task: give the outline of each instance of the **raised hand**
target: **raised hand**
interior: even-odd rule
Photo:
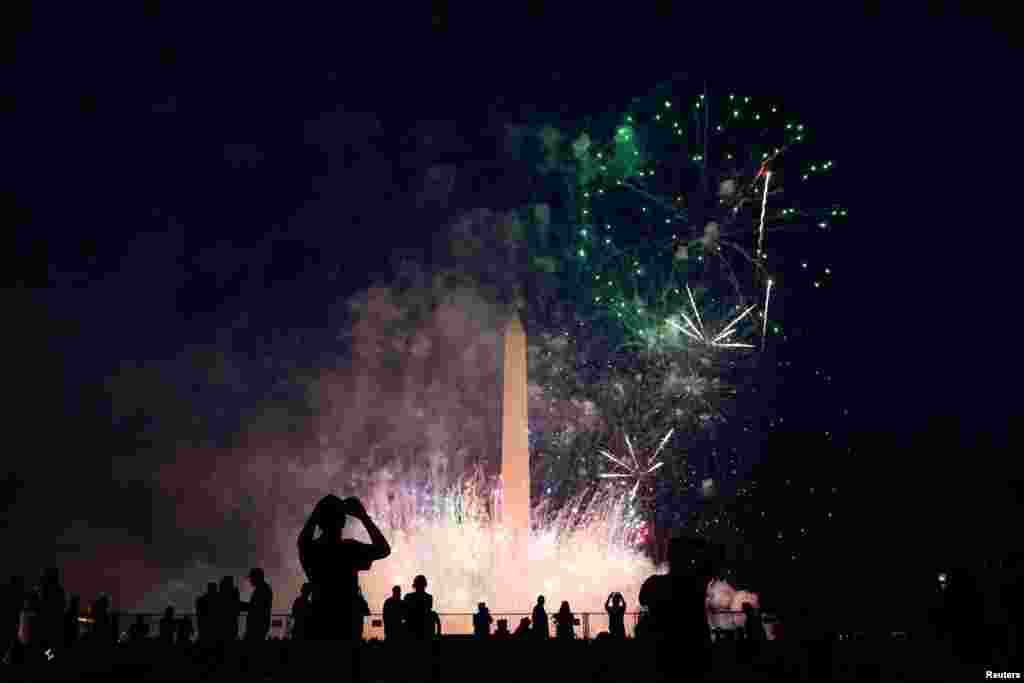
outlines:
[[[355,497],[350,497],[342,501],[342,508],[345,514],[357,519],[363,519],[367,517],[367,513],[363,505],[359,499]]]

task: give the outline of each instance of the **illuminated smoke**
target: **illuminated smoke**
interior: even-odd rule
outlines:
[[[731,612],[741,612],[744,603],[750,603],[755,610],[760,608],[759,598],[757,594],[744,590],[737,590],[725,580],[717,579],[708,584],[706,604],[709,614],[708,619],[712,628],[730,629],[743,627],[745,623],[745,614],[715,613],[711,610],[727,610]]]
[[[501,550],[509,533],[493,520],[492,511],[501,491],[490,484],[481,472],[434,496],[414,484],[385,476],[378,478],[374,491],[365,498],[368,511],[392,545],[392,555],[360,576],[361,587],[373,610],[379,610],[395,584],[410,591],[413,577],[425,574],[438,611],[473,612],[478,602],[486,601],[493,611],[528,612],[541,593],[553,604],[568,599],[574,610],[602,612],[607,595],[615,590],[625,596],[632,609],[636,609],[639,587],[657,569],[639,548],[644,538],[644,525],[625,496],[608,489],[581,495],[554,511],[543,499],[533,510],[534,527],[529,538],[530,578],[502,571]],[[350,522],[345,535],[368,543],[368,539],[358,522]],[[296,561],[289,588],[296,593],[304,579]],[[284,536],[293,546],[297,528]]]

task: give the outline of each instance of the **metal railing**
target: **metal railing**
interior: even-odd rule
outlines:
[[[601,632],[610,630],[609,615],[605,612],[576,612],[574,631],[577,638],[591,639]],[[126,640],[133,624],[142,616],[149,638],[157,638],[163,613],[121,612],[116,614],[119,637]],[[473,634],[473,612],[439,612],[442,635],[468,634]],[[709,622],[713,631],[742,629],[746,617],[741,611],[711,609]],[[270,638],[287,638],[291,636],[293,621],[290,614],[276,613],[271,618]],[[364,622],[364,639],[384,639],[382,612],[372,612]],[[523,617],[532,618],[532,611],[491,613],[493,620],[492,635],[499,619],[507,619],[509,631],[514,631]],[[175,624],[186,618],[192,623],[192,639],[199,637],[195,613],[175,613]],[[641,616],[642,612],[627,612],[626,616],[627,635],[632,635]],[[79,623],[79,633],[84,636],[93,629],[88,618],[80,618]],[[246,616],[243,612],[239,617],[238,634],[244,633]],[[553,623],[548,627],[554,635],[555,627]]]

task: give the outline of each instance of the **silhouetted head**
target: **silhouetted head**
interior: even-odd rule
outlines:
[[[417,575],[414,579],[413,584],[413,588],[418,592],[425,590],[427,586],[427,578],[423,575]]]
[[[225,576],[221,579],[219,588],[221,592],[227,593],[233,591],[235,587],[233,577],[229,576]]]
[[[339,539],[344,528],[346,519],[343,501],[335,495],[331,494],[323,498],[317,505],[318,511],[318,524],[322,530],[325,537],[331,539]]]
[[[537,605],[542,607],[545,603],[545,599],[543,595],[539,595],[537,599]]]
[[[400,598],[401,596],[401,590],[400,586],[397,585],[392,587],[392,596],[395,598]]]
[[[207,594],[215,594],[217,591],[217,582],[208,582],[207,587]]]
[[[672,538],[669,544],[668,555],[670,573],[682,573],[693,570],[703,574],[714,572],[713,548],[706,538],[698,536]]]
[[[745,603],[742,603],[742,610],[745,614],[749,614],[753,611],[753,607],[751,603],[747,602],[743,602]]]
[[[140,625],[144,625],[145,624],[144,617],[143,615],[137,615],[136,620],[136,624]]]
[[[173,606],[168,606],[165,610],[164,617],[169,619],[173,619],[175,611]]]
[[[560,607],[560,611],[564,613],[567,613],[571,611],[568,601],[563,601]]]
[[[482,612],[482,611],[486,610],[486,604],[483,602],[479,602],[478,605],[478,610]]]
[[[248,574],[248,579],[254,586],[265,582],[265,576],[263,568],[252,568]]]
[[[621,593],[616,592],[613,595],[612,601],[613,605],[618,606],[622,604],[624,599]]]

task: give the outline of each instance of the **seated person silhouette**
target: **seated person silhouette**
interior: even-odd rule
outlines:
[[[507,639],[512,635],[508,628],[508,619],[497,619],[497,627],[494,636],[497,639]]]
[[[390,546],[357,498],[349,498],[343,501],[335,495],[328,495],[319,501],[299,535],[298,544],[300,562],[313,588],[310,621],[307,630],[307,638],[315,640],[344,640],[353,641],[358,638],[356,615],[360,612],[358,573],[370,569],[373,561],[388,557],[391,551]],[[369,545],[352,539],[342,539],[342,533],[348,516],[360,520],[372,541]],[[320,537],[313,537],[317,527],[322,531]]]
[[[478,612],[473,616],[474,628],[474,635],[479,638],[487,638],[490,634],[490,630],[493,619],[485,603],[481,601],[478,605]]]
[[[392,595],[383,603],[382,616],[385,635],[385,640],[396,640],[401,639],[404,619],[404,614],[402,602],[401,589],[399,585],[392,588]]]
[[[575,617],[570,608],[568,601],[563,601],[558,612],[552,618],[556,625],[556,639],[563,640],[571,640],[575,638],[575,633],[574,629],[575,621]]]
[[[406,594],[403,601],[404,615],[408,634],[411,638],[423,640],[428,639],[434,632],[435,627],[432,616],[433,606],[432,596],[426,592],[427,580],[425,576],[419,575],[414,578],[413,586],[414,592]]]
[[[549,638],[550,633],[547,613],[544,607],[545,599],[543,595],[537,597],[537,603],[533,609],[532,618],[532,635],[538,639],[545,639]]]
[[[513,635],[522,638],[532,637],[531,621],[529,617],[523,617],[520,621]]]
[[[609,637],[616,639],[622,639],[626,638],[624,619],[626,611],[626,603],[621,593],[613,592],[608,597],[606,601],[605,608],[609,618]]]

